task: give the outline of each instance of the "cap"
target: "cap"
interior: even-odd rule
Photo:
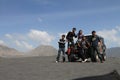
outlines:
[[[76,28],[73,28],[73,30],[76,30]]]

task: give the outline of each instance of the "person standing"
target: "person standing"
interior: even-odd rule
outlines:
[[[63,56],[62,54],[63,62],[65,62],[65,35],[60,36],[62,37],[59,41],[59,43],[58,41],[59,47],[58,54],[56,59],[56,63],[59,62],[59,59],[62,51]]]
[[[82,40],[78,43],[78,47],[79,47],[78,49],[79,51],[80,56],[81,54],[82,62],[86,62],[87,60],[87,50],[90,45],[88,41],[87,41],[85,36],[82,36]]]
[[[100,38],[97,34],[96,36],[96,31],[92,31],[91,44],[92,51],[91,56],[92,61],[96,62],[96,56],[95,52],[97,52],[98,55],[98,59],[99,58],[101,63],[103,63],[102,55],[100,54],[99,45],[101,43]]]
[[[73,28],[71,32],[70,30],[67,34],[66,38],[68,42],[68,48],[70,48],[70,44],[73,45],[74,45],[74,41],[73,37],[77,38],[76,37],[78,36],[74,33],[76,32],[76,28]]]
[[[103,42],[101,38],[100,41],[100,43],[98,45],[101,56],[102,56],[102,60],[105,61],[105,49],[106,47]]]

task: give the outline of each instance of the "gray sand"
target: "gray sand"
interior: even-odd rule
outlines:
[[[73,80],[73,79],[89,77],[95,76],[99,76],[107,74],[113,71],[113,70],[117,70],[120,75],[120,58],[108,58],[106,62],[102,63],[91,63],[93,62],[85,63],[76,62],[72,63],[68,62],[62,63],[55,63],[55,57],[31,57],[27,58],[1,58],[0,61],[0,80]]]

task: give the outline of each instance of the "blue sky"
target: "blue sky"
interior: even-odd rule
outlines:
[[[40,45],[44,44],[48,44],[53,46],[57,48],[57,42],[59,38],[59,34],[66,33],[72,29],[72,27],[76,27],[77,29],[77,33],[81,28],[84,32],[84,34],[90,34],[92,30],[97,30],[98,34],[104,37],[107,47],[120,47],[120,0],[0,0],[0,44],[2,45],[6,45],[10,47],[15,48],[18,50],[23,51],[27,51],[32,49]]]

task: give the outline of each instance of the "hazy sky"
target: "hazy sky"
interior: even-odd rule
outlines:
[[[120,47],[120,0],[0,0],[0,44],[9,46],[10,47],[15,48],[19,50],[25,51],[30,50],[40,45],[44,44],[48,44],[53,46],[57,48],[57,42],[59,39],[60,34],[65,33],[66,33],[72,29],[72,27],[76,27],[77,29],[77,33],[81,28],[84,32],[84,34],[90,34],[92,30],[96,30],[98,34],[104,37],[107,47]]]

